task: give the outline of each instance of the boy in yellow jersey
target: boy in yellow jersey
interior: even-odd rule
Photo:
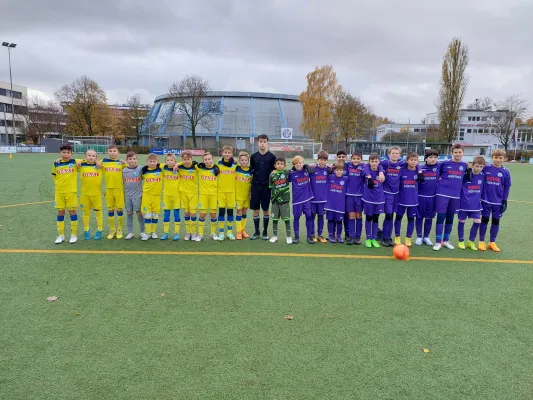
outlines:
[[[213,157],[211,153],[207,152],[203,155],[203,162],[198,164],[199,186],[199,190],[200,194],[199,199],[199,211],[200,213],[198,225],[198,234],[196,238],[198,242],[202,240],[204,232],[205,219],[208,212],[210,213],[211,219],[211,232],[213,240],[219,240],[216,231],[217,213],[217,177],[220,171],[218,166],[213,164]]]
[[[72,147],[69,145],[62,145],[60,148],[60,161],[56,160],[53,165],[52,172],[55,188],[55,194],[54,205],[57,210],[57,222],[58,236],[55,241],[56,244],[60,244],[65,240],[64,225],[65,210],[68,209],[71,222],[71,236],[69,242],[72,244],[77,242],[77,230],[78,220],[76,212],[77,202],[77,176],[78,168],[76,164],[76,160],[71,158],[72,154]]]
[[[163,188],[163,171],[159,163],[157,155],[153,154],[149,154],[147,158],[147,166],[143,167],[142,172],[142,178],[144,182],[141,209],[145,219],[145,231],[146,235],[141,238],[141,240],[147,240],[151,237],[153,239],[157,239],[156,229],[158,221],[158,217],[161,209],[161,196]]]
[[[197,163],[192,160],[192,153],[186,150],[181,153],[182,162],[178,163],[179,181],[179,189],[181,202],[181,206],[184,211],[184,216],[186,231],[185,240],[196,240],[196,214],[198,206],[198,184]]]
[[[247,212],[250,205],[250,198],[252,174],[249,167],[249,154],[246,152],[239,152],[239,165],[236,169],[236,206],[237,210],[236,221],[236,239],[239,240],[250,237],[245,230],[247,218]]]
[[[175,241],[179,240],[180,222],[180,204],[179,181],[179,174],[175,167],[176,165],[176,157],[170,153],[165,156],[165,164],[163,167],[164,188],[163,189],[164,231],[161,240],[165,240],[169,238],[170,220],[171,211],[173,211],[174,217],[174,235],[173,240]]]
[[[97,154],[95,150],[90,149],[85,152],[85,159],[79,165],[78,169],[80,173],[81,188],[80,201],[80,207],[82,210],[82,216],[84,232],[84,239],[89,241],[91,237],[89,225],[91,208],[94,211],[97,223],[97,230],[93,240],[100,240],[102,236],[103,224],[103,217],[101,192],[103,171],[97,163]]]
[[[227,210],[227,235],[230,240],[235,240],[235,236],[233,234],[233,211],[236,202],[235,195],[235,173],[237,165],[233,158],[233,150],[232,146],[226,145],[222,147],[222,159],[218,161],[217,165],[220,170],[220,175],[218,179],[218,199],[219,215],[218,219],[219,223],[219,241],[224,241],[224,229],[225,215]]]
[[[123,212],[124,206],[124,189],[122,169],[124,168],[124,163],[118,160],[119,152],[117,146],[113,144],[108,146],[107,153],[108,157],[102,160],[102,164],[104,173],[106,205],[108,209],[108,221],[110,229],[110,232],[107,238],[112,239],[116,236],[117,239],[122,239]],[[116,209],[117,213],[117,226],[115,231],[115,221],[114,214]]]

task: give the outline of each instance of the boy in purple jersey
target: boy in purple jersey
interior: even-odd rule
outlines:
[[[460,201],[460,209],[458,215],[458,234],[459,240],[458,249],[464,249],[468,248],[472,250],[477,250],[476,246],[474,242],[481,222],[481,196],[484,185],[484,177],[482,171],[485,165],[485,159],[481,156],[476,156],[473,161],[472,168],[467,170],[463,179]],[[473,219],[473,224],[470,231],[469,240],[465,246],[464,237],[465,222],[467,218]]]
[[[406,246],[411,247],[411,238],[414,229],[415,217],[417,215],[418,203],[418,192],[419,182],[423,177],[419,177],[417,168],[418,162],[418,153],[412,152],[407,155],[407,165],[401,169],[399,179],[400,182],[398,198],[398,203],[396,211],[396,219],[394,224],[395,234],[395,245],[401,244],[401,222],[404,214],[407,213],[408,222],[405,241]]]
[[[435,204],[436,193],[439,176],[438,153],[435,149],[430,149],[425,154],[425,164],[419,167],[424,179],[422,183],[419,183],[418,202],[418,207],[416,221],[416,227],[417,237],[415,244],[420,246],[424,243],[429,246],[434,246],[429,237],[431,230],[433,219],[436,215]]]
[[[327,200],[327,181],[329,173],[329,169],[327,163],[329,155],[326,151],[323,150],[318,152],[317,156],[318,158],[318,163],[314,168],[314,172],[310,174],[312,193],[313,191],[313,198],[311,201],[311,210],[313,222],[312,234],[313,240],[315,243],[319,241],[324,244],[327,240],[322,236],[324,227],[324,206]],[[315,226],[314,222],[316,217],[317,219],[318,236],[315,233]]]
[[[330,243],[344,243],[342,236],[342,228],[345,212],[346,192],[348,177],[344,176],[345,170],[345,164],[341,161],[337,161],[333,168],[333,174],[328,176],[327,187],[327,201],[324,208],[327,212],[326,217],[328,221],[328,239]]]
[[[361,244],[362,222],[362,200],[363,188],[365,184],[365,171],[364,166],[362,163],[362,153],[359,151],[354,151],[351,156],[351,161],[345,165],[345,174],[348,178],[346,193],[346,211],[348,218],[348,225],[347,244],[354,244],[359,245]]]
[[[484,251],[486,250],[485,236],[489,220],[492,213],[492,222],[490,232],[490,236],[489,249],[496,252],[500,252],[499,248],[496,244],[496,240],[499,229],[499,223],[501,218],[507,207],[507,203],[512,183],[509,170],[503,166],[503,164],[506,154],[504,150],[495,150],[492,154],[493,163],[484,167],[483,172],[485,179],[485,184],[481,199],[482,209],[482,214],[480,230],[480,241],[478,245],[478,249]]]
[[[372,153],[369,158],[369,164],[370,168],[366,174],[366,184],[363,189],[363,197],[362,195],[364,213],[366,217],[365,224],[365,230],[367,239],[365,244],[367,248],[376,247],[374,248],[379,248],[380,246],[377,240],[377,236],[379,215],[384,212],[385,197],[382,184],[379,178],[379,155],[376,153]]]
[[[299,244],[299,220],[301,215],[304,214],[306,220],[307,240],[308,244],[315,244],[312,237],[313,221],[311,211],[311,201],[313,197],[309,175],[314,172],[313,168],[304,164],[304,159],[300,156],[295,156],[292,161],[293,167],[289,174],[292,190],[293,213],[294,221],[293,219],[294,238],[292,242],[295,244]]]
[[[439,164],[440,179],[437,187],[436,198],[437,224],[436,222],[436,243],[432,249],[436,251],[441,249],[443,245],[449,249],[453,250],[455,248],[450,244],[449,240],[453,225],[454,214],[458,212],[460,205],[460,197],[463,178],[468,166],[462,159],[464,152],[461,144],[455,144],[452,148],[452,160],[443,162]]]

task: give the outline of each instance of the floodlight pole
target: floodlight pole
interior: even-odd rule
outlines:
[[[3,42],[1,46],[7,47],[8,51],[9,68],[10,80],[11,103],[12,107],[12,130],[14,143],[16,146],[15,118],[14,109],[13,83],[12,78],[11,60],[10,55],[10,51],[11,49],[16,47],[18,45],[14,43]],[[7,136],[7,125],[6,127],[6,136],[9,143],[9,140]]]

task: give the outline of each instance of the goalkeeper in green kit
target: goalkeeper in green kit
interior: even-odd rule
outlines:
[[[289,171],[285,169],[286,167],[286,162],[284,158],[280,157],[275,159],[275,171],[272,172],[269,177],[269,186],[271,189],[271,215],[273,222],[273,235],[270,239],[270,243],[275,243],[278,239],[277,233],[279,220],[281,219],[285,222],[286,230],[286,240],[287,244],[292,244],[290,221],[290,208],[289,204],[290,200],[290,190]]]

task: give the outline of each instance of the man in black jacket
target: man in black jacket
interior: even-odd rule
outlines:
[[[268,235],[267,231],[269,222],[269,207],[271,195],[271,191],[269,187],[269,177],[274,168],[276,156],[268,150],[268,135],[262,134],[257,137],[259,151],[251,155],[250,166],[252,173],[251,197],[250,206],[253,211],[253,217],[255,230],[253,235],[249,238],[252,240],[258,239],[260,235],[260,207],[263,211],[263,225],[262,240],[268,240]]]

